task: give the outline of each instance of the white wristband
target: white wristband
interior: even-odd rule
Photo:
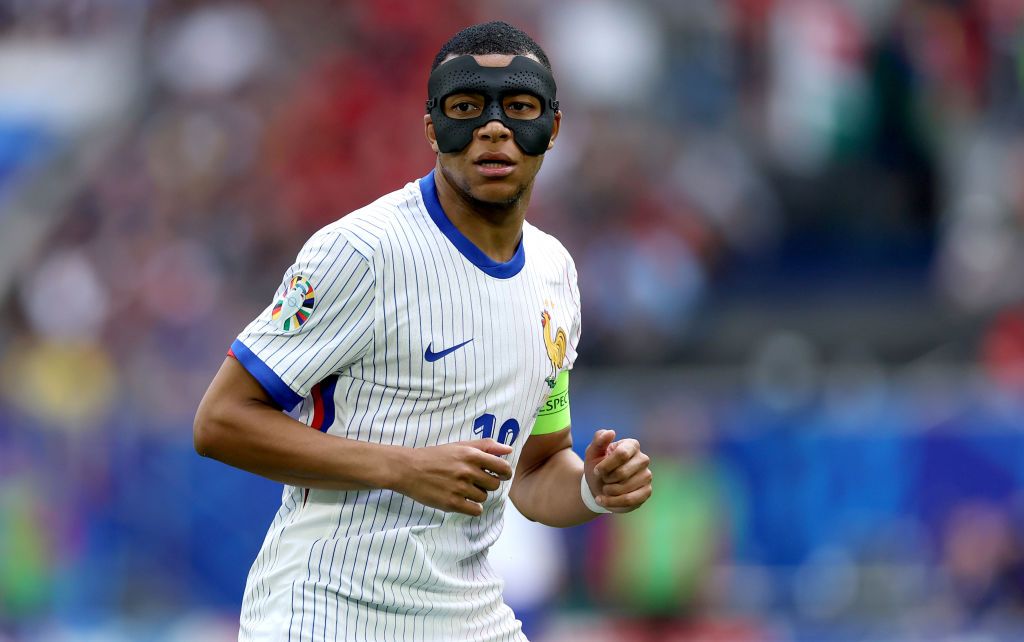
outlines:
[[[599,505],[596,501],[587,483],[585,473],[581,478],[581,498],[589,510],[595,513],[611,513],[611,511]]]

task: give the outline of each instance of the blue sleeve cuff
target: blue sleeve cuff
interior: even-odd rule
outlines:
[[[292,410],[303,398],[292,390],[277,374],[237,338],[231,345],[231,352],[242,365],[261,385],[277,404],[286,411]]]

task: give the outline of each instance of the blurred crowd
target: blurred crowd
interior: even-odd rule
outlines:
[[[0,324],[0,637],[58,621],[92,625],[113,614],[162,617],[183,607],[230,615],[275,503],[276,486],[195,457],[189,435],[195,406],[236,332],[266,304],[303,241],[317,228],[431,170],[433,159],[421,133],[427,72],[439,46],[463,25],[505,18],[537,37],[553,62],[565,119],[555,150],[547,155],[528,219],[562,239],[577,261],[584,308],[580,382],[573,406],[581,432],[612,423],[654,444],[659,460],[657,501],[633,517],[569,531],[566,577],[552,583],[553,601],[569,613],[608,612],[639,617],[615,639],[705,635],[731,639],[783,639],[820,625],[866,640],[859,622],[890,622],[889,637],[966,630],[983,621],[1000,635],[1024,632],[1024,430],[1024,3],[1014,0],[666,0],[274,2],[270,0],[2,0],[0,6]],[[236,545],[210,550],[211,532]],[[920,619],[900,619],[896,604]]]

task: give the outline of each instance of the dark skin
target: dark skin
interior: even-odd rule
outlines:
[[[513,449],[488,438],[419,448],[375,444],[323,433],[283,414],[257,380],[233,358],[226,358],[199,405],[193,429],[196,452],[274,480],[299,487],[339,490],[389,489],[440,510],[479,516],[488,493],[498,489],[500,481],[512,478],[512,467],[505,458]],[[634,439],[614,441],[614,430],[597,431],[582,461],[572,450],[571,432],[568,426],[558,432],[530,437],[524,446],[510,493],[511,500],[526,517],[553,526],[572,526],[596,517],[580,499],[579,485],[582,474],[599,503],[615,513],[637,509],[652,493],[649,460]],[[516,252],[535,177],[544,157],[526,155],[515,145],[513,133],[499,121],[492,121],[477,129],[469,146],[458,153],[438,154],[435,176],[439,200],[455,227],[495,261],[508,261]],[[538,98],[527,94],[506,97],[503,106],[510,115],[528,118],[541,107]],[[445,102],[446,113],[467,115],[482,107],[482,98],[470,94],[449,96]],[[481,65],[506,66],[513,56],[496,55],[474,56]],[[501,155],[506,170],[487,170],[484,154]],[[437,153],[433,124],[427,114],[424,121],[426,138]],[[554,145],[562,115],[558,112],[548,149]]]
[[[499,121],[494,120],[477,129],[469,145],[458,153],[439,154],[433,123],[429,114],[424,114],[425,136],[433,151],[438,154],[435,174],[439,199],[448,217],[459,230],[492,259],[501,262],[509,260],[514,254],[518,245],[535,178],[543,162],[543,156],[528,156],[515,144],[513,133]],[[483,107],[483,99],[478,95],[462,93],[446,97],[443,105],[447,116],[454,118],[477,116]],[[540,115],[541,101],[531,94],[517,94],[504,97],[503,106],[509,117],[529,119]],[[486,177],[478,170],[478,163],[485,154],[501,154],[513,164],[513,173],[502,177]],[[514,56],[498,54],[473,56],[479,64],[485,66],[507,66]],[[548,149],[553,147],[559,132],[562,115],[557,111]]]

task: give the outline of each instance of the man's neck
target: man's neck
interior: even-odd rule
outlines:
[[[439,201],[445,213],[454,226],[489,258],[501,263],[509,261],[515,254],[520,242],[525,214],[532,190],[532,184],[528,186],[515,202],[508,204],[495,204],[483,202],[473,199],[452,184],[438,165],[435,172],[435,183]]]

